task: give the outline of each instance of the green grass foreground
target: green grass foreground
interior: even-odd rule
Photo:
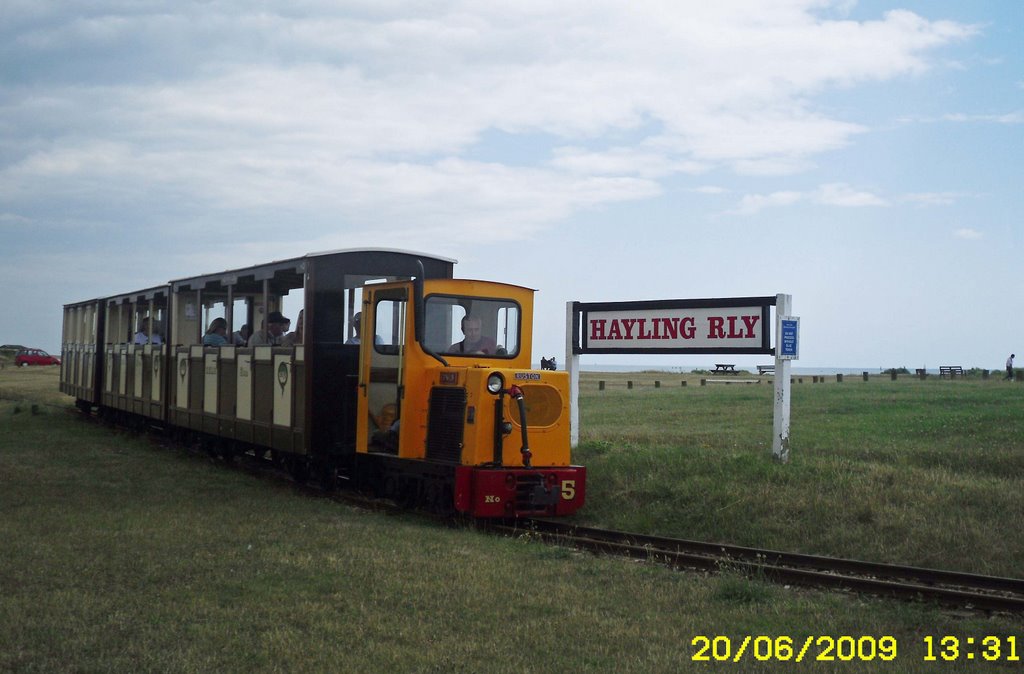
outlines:
[[[55,371],[0,372],[0,671],[23,672],[558,672],[577,671],[672,672],[705,669],[734,672],[784,671],[795,666],[811,671],[954,671],[947,662],[924,662],[923,636],[1024,635],[1018,618],[960,615],[926,606],[785,588],[735,576],[673,572],[651,564],[605,559],[539,544],[529,538],[499,539],[464,528],[443,528],[409,516],[387,516],[340,506],[157,443],[81,420],[68,411],[70,401],[54,393]],[[730,636],[733,655],[745,635],[789,636],[799,644],[809,635],[896,636],[900,648],[895,662],[757,662],[749,651],[739,663],[693,663],[694,637]],[[608,469],[627,470],[610,459],[621,455],[649,467],[662,455],[655,441],[649,451],[612,437],[587,440],[593,486],[590,508],[603,513],[602,492],[612,492]],[[799,471],[799,442],[791,466],[774,466],[756,441],[745,461],[767,476]],[[687,391],[693,397],[756,395],[758,391]],[[708,456],[718,450],[684,437],[678,445]],[[1019,671],[1021,662],[983,663],[984,671]],[[615,494],[620,503],[645,503],[645,498]],[[626,420],[612,426],[630,435]]]
[[[792,387],[791,461],[783,465],[771,459],[773,385],[699,385],[699,379],[682,388],[678,375],[670,385],[665,375],[631,375],[635,389],[627,389],[622,375],[588,375],[581,386],[581,445],[574,459],[588,466],[588,504],[580,519],[610,527],[737,544],[1018,577],[1024,574],[1024,385],[995,378],[967,380],[858,378],[814,384],[808,378]],[[605,391],[598,391],[597,378],[607,379]],[[667,380],[654,388],[657,377]]]

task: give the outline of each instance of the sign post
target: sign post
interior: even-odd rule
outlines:
[[[799,319],[789,315],[792,309],[792,295],[780,294],[776,296],[776,334],[773,427],[773,442],[772,449],[774,458],[783,463],[788,462],[790,445],[791,361],[799,357]]]
[[[566,307],[566,365],[569,378],[570,414],[570,443],[572,448],[577,448],[579,441],[579,368],[579,353],[574,347],[576,328],[577,303],[569,300]]]

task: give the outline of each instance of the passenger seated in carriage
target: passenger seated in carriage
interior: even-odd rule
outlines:
[[[223,346],[229,344],[226,334],[227,328],[227,321],[223,318],[215,318],[210,324],[203,338],[202,343],[205,346]]]
[[[275,346],[279,345],[287,325],[290,321],[277,311],[269,313],[267,321],[267,329],[254,332],[249,339],[247,345],[251,347],[256,346]]]

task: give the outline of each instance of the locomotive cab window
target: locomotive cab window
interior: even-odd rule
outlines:
[[[399,354],[404,344],[406,313],[406,300],[403,294],[400,298],[390,299],[379,299],[376,304],[373,341],[375,350],[379,353],[392,355]]]
[[[518,354],[520,341],[521,311],[518,304],[509,300],[473,297],[432,295],[425,300],[427,343],[432,350],[441,354],[456,356],[469,355],[486,355],[499,358],[513,358]]]

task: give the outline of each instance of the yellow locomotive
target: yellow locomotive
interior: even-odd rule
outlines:
[[[531,369],[533,290],[508,284],[452,279],[454,260],[397,250],[365,249],[324,253],[179,280],[145,290],[65,305],[60,389],[76,398],[78,406],[130,425],[156,426],[227,457],[243,454],[279,461],[300,481],[312,476],[331,489],[339,483],[379,493],[403,503],[488,518],[572,514],[585,503],[585,469],[570,462],[568,379],[566,373]],[[286,335],[270,322],[283,320],[284,305],[301,308],[292,332]],[[238,345],[240,327],[254,326],[259,337]]]

